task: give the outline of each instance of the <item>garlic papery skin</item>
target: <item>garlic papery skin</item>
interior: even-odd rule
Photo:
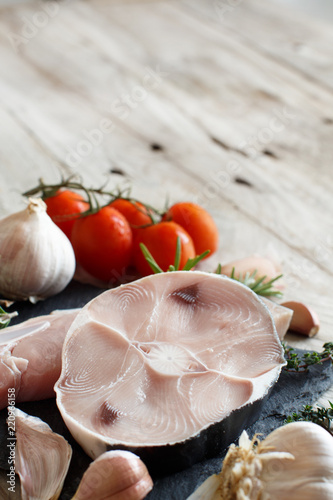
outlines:
[[[46,204],[40,199],[30,198],[26,209],[0,220],[0,294],[7,299],[20,300],[28,299],[34,303],[39,300],[56,294],[63,290],[73,277],[75,270],[75,257],[71,243],[65,235],[53,222],[46,212]]]
[[[256,437],[251,441],[244,430],[239,440],[239,446],[231,445],[224,460],[221,473],[210,477],[187,500],[333,500],[333,436],[317,424],[299,421],[288,424],[277,429],[261,442]],[[219,486],[216,481],[211,478],[219,478]]]
[[[121,450],[107,451],[94,460],[89,466],[84,474],[73,500],[143,500],[153,488],[153,482],[145,465],[140,458],[131,452]]]
[[[17,408],[13,411],[15,418],[16,444],[15,449],[15,472],[20,476],[21,490],[21,496],[22,500],[58,500],[68,471],[72,455],[72,448],[62,436],[53,432],[47,424],[37,417],[30,416]],[[8,415],[12,415],[11,410]]]

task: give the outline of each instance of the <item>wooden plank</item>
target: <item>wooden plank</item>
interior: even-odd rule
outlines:
[[[134,118],[137,117],[137,123],[136,121],[133,125],[133,128],[137,129],[138,127],[138,122],[140,122],[144,117],[142,117],[141,110],[144,111],[145,111],[143,107],[140,107],[139,112],[131,114]],[[291,179],[292,181],[291,183],[289,178],[287,178],[286,181],[286,185],[294,185],[296,184],[295,180],[297,179]],[[201,140],[206,138],[200,137],[201,141],[200,147],[201,146],[205,146],[207,145],[207,141],[205,141]],[[195,137],[199,138],[200,134],[200,129],[198,132],[196,129],[197,136]],[[178,154],[180,152],[178,151],[173,151],[174,154]],[[320,192],[317,197],[317,198],[321,197],[322,193]],[[184,125],[182,122],[180,127],[182,130]],[[235,198],[234,197],[234,194],[232,192],[231,199]],[[106,89],[101,89],[102,91],[102,96],[103,94],[103,90],[105,94],[105,90]],[[198,172],[199,172],[201,165],[199,166],[198,164]],[[263,191],[265,189],[265,185],[263,185],[262,188]],[[97,82],[93,81],[95,82],[91,82],[92,86],[93,85]],[[192,134],[193,137],[193,125],[191,130]],[[196,157],[197,159],[197,151],[194,152]],[[259,175],[257,176],[259,177],[261,176],[261,172],[258,172]],[[278,175],[281,176],[281,172],[278,172]],[[173,137],[169,138],[172,140],[175,138]],[[259,211],[261,212],[261,207],[259,207]],[[159,103],[158,102],[159,106],[161,105],[160,101]],[[151,113],[151,111],[149,108],[149,113]],[[223,145],[222,141],[220,141],[220,145],[222,143]],[[170,135],[170,131],[168,131],[169,134],[167,135]],[[98,104],[96,101],[94,104]],[[216,141],[214,142],[216,143],[220,140]],[[227,148],[230,147],[232,146],[227,146]],[[325,180],[325,185],[326,183],[326,178]],[[187,132],[190,132],[188,129]],[[307,196],[307,193],[304,195]],[[59,109],[61,108],[59,105]],[[213,160],[217,161],[215,159],[215,158]],[[86,89],[87,91],[89,90],[87,89]],[[161,109],[157,110],[160,111],[160,110]],[[188,109],[185,110],[188,111]],[[225,158],[224,156],[223,160]],[[194,166],[196,165],[195,163]],[[252,164],[251,167],[252,169]],[[243,192],[242,195],[243,197]],[[279,202],[281,201],[280,199]],[[199,131],[199,135],[198,133]]]
[[[8,112],[2,107],[0,107],[1,139],[0,158],[1,172],[0,195],[0,217],[16,211],[25,207],[25,203],[21,195],[22,192],[31,181],[35,182],[39,177],[62,174],[66,175],[66,171],[55,160],[52,156],[49,151],[45,151],[41,144],[37,143],[31,135],[30,131],[21,126],[15,116]]]
[[[271,2],[266,2],[264,8],[261,0],[216,0],[212,2],[183,0],[183,4],[190,13],[196,12],[200,17],[204,16],[206,22],[208,18],[213,22],[218,30],[230,33],[230,36],[235,37],[267,54],[271,57],[284,64],[298,69],[306,79],[315,81],[328,88],[333,90],[333,76],[332,57],[333,35],[331,24],[310,16],[287,5],[279,6]],[[329,109],[327,121],[332,119]]]
[[[214,166],[221,161],[226,162],[230,157],[230,151],[227,150],[237,146],[228,143],[228,138],[223,137],[223,140],[218,139],[215,143],[215,147],[211,148],[210,137],[206,137],[205,133],[208,130],[201,130],[203,124],[205,129],[209,128],[208,132],[214,134],[218,125],[222,125],[227,130],[229,135],[235,134],[235,129],[239,124],[239,120],[235,123],[230,114],[226,116],[224,120],[217,123],[217,118],[208,112],[202,113],[202,109],[195,107],[195,103],[193,97],[189,97],[184,93],[179,93],[178,89],[175,90],[174,86],[169,86],[167,81],[162,90],[167,94],[167,101],[163,103],[163,108],[160,95],[154,102],[154,95],[146,102],[131,114],[126,121],[126,126],[129,126],[136,131],[142,132],[140,128],[141,123],[151,120],[152,114],[158,115],[154,117],[160,122],[162,113],[165,117],[169,116],[173,124],[173,128],[168,127],[167,131],[159,122],[158,131],[161,137],[163,134],[164,144],[167,140],[167,147],[169,151],[169,142],[172,149],[172,154],[176,157],[181,159],[180,164],[191,164],[191,170],[195,169],[199,176],[200,174],[202,162],[202,155],[200,159],[198,148],[207,150],[205,157],[206,164]],[[267,165],[274,165],[273,170],[270,175],[274,175],[278,178],[282,178],[287,190],[289,186],[293,186],[302,182],[303,184],[301,191],[304,196],[308,197],[310,193],[305,192],[309,188],[307,179],[303,180],[302,176],[295,175],[295,169],[291,170],[287,162],[280,163],[278,169],[274,161],[261,156],[254,168],[251,161],[250,167],[257,175],[258,183],[263,176],[262,172],[266,170]],[[85,81],[87,87],[84,91],[85,97],[90,94],[89,98],[93,101],[94,106],[102,111],[105,107],[105,101],[99,97],[106,95],[105,82],[104,77],[98,80],[94,77],[90,79],[90,75],[86,75]],[[136,81],[126,79],[126,76],[119,75],[119,68],[118,66],[117,84],[117,88],[114,94],[121,93],[124,86],[129,88],[139,82],[139,76],[137,72],[136,76]],[[193,149],[193,153],[186,148],[186,157],[182,162],[182,151],[184,139],[179,137],[178,133],[184,132],[186,130],[186,136],[191,136],[194,141],[194,147],[198,144],[197,150]],[[274,109],[270,118],[266,111],[259,116],[260,122],[263,126],[256,130],[256,136],[260,136],[260,134],[264,137],[263,131],[266,129],[264,119],[269,123],[269,120],[274,118]],[[322,177],[315,182],[322,184],[318,188],[318,193],[311,193],[314,198],[313,206],[315,206],[317,200],[322,199],[323,194],[322,185],[327,186],[328,179]],[[293,214],[295,210],[294,207],[286,206],[281,199],[281,190],[278,191],[275,202],[275,207],[280,205]],[[255,200],[255,206],[250,207],[252,211],[255,210],[259,213],[252,213],[257,218],[263,218],[258,216],[263,209],[251,195],[248,199],[252,204]],[[46,53],[50,54],[51,46],[46,44],[41,44],[45,49],[44,54],[38,54],[35,50],[32,54],[36,57],[46,61]],[[204,115],[206,123],[202,124],[193,123],[192,121],[194,112],[197,115]],[[71,77],[72,62],[70,67],[62,64],[63,72],[67,78],[66,83],[68,82],[68,77]],[[218,144],[226,144],[227,151],[224,155],[224,151],[218,151]],[[267,184],[261,182],[258,189],[263,192],[268,189]],[[102,38],[96,50],[101,50],[101,45],[105,42],[109,42],[109,38]],[[293,234],[286,227],[280,234],[286,234],[286,228],[288,238],[292,238]],[[178,109],[170,109],[169,100],[173,99]],[[246,159],[237,157],[237,149],[235,153],[238,162],[247,165]],[[81,75],[82,81],[82,69],[79,62],[79,67],[76,68],[75,75]],[[234,191],[230,193],[230,201],[237,199],[237,195]],[[290,128],[286,128],[284,136],[289,137],[291,135]],[[299,136],[299,129],[302,124],[298,122],[296,129],[297,138]],[[274,201],[270,192],[270,203],[274,211]],[[212,101],[216,102],[221,97],[218,95],[214,95]],[[170,18],[170,25],[164,28],[166,32],[171,28],[172,18]],[[119,51],[119,46],[112,49],[113,53]],[[210,69],[210,73],[216,72],[216,67]],[[295,158],[295,152],[294,150],[292,156],[294,161],[298,161]],[[242,201],[244,205],[244,193],[241,193]],[[54,57],[59,56],[60,53],[58,49]],[[75,79],[71,81],[72,87],[76,83]],[[316,186],[311,186],[311,190],[315,192]],[[157,36],[151,45],[154,46],[157,39]],[[115,16],[115,12],[112,8],[113,20]],[[308,172],[313,172],[313,168],[308,168]],[[135,26],[140,26],[140,30],[143,23],[139,23]],[[43,72],[51,70],[44,67]],[[187,120],[182,119],[185,112]],[[76,15],[81,13],[76,8]],[[282,138],[282,134],[279,133],[278,139]],[[175,127],[179,122],[178,131]],[[107,9],[102,12],[107,15]],[[98,72],[92,71],[93,76]],[[165,22],[165,8],[163,12]],[[90,35],[93,39],[94,32]],[[78,56],[75,61],[80,61]],[[86,16],[86,10],[82,11]],[[135,13],[137,17],[141,13]],[[262,167],[260,170],[260,163],[262,163]],[[302,164],[302,171],[305,169]],[[311,241],[311,234],[308,240]],[[99,68],[104,68],[101,64]],[[132,66],[127,69],[132,70]],[[84,25],[80,26],[83,30]],[[49,60],[54,61],[53,57]],[[118,62],[121,56],[118,56]],[[310,229],[314,227],[313,223]],[[299,217],[298,213],[295,217]],[[125,12],[124,17],[127,17]],[[93,92],[90,91],[93,87]],[[67,68],[68,73],[65,72]],[[112,89],[112,82],[110,86]]]

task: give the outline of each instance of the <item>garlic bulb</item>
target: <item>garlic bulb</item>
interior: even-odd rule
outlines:
[[[143,500],[151,490],[153,486],[152,480],[145,465],[138,456],[128,451],[116,450],[106,452],[101,455],[94,461],[90,465],[84,474],[78,489],[72,500],[113,500]]]
[[[221,473],[210,477],[187,499],[190,500],[333,500],[333,436],[317,424],[301,421],[288,424],[273,431],[264,441],[260,442],[255,438],[251,441],[244,430],[239,440],[239,446],[231,445],[224,460]]]
[[[28,208],[0,220],[0,294],[6,298],[17,300],[29,299],[33,303],[43,298],[54,295],[62,291],[73,277],[75,270],[75,256],[70,242],[63,232],[56,226],[46,212],[46,204],[40,199],[30,198]]]

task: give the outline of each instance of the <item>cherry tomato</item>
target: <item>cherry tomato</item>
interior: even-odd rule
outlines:
[[[147,225],[152,224],[152,221],[145,206],[141,203],[135,201],[131,201],[119,198],[108,205],[116,209],[125,216],[131,227],[133,232],[135,233],[138,227]]]
[[[211,215],[202,207],[194,203],[188,202],[179,202],[170,207],[163,217],[163,220],[168,221],[174,221],[184,228],[191,237],[194,244],[196,254],[199,255],[205,251],[210,249],[210,252],[206,258],[211,255],[217,250],[218,244],[218,229]]]
[[[113,207],[123,214],[126,219],[129,223],[134,237],[140,229],[141,226],[152,224],[152,221],[148,214],[146,207],[142,204],[138,202],[131,202],[131,201],[119,198],[112,202],[109,206]],[[133,249],[130,263],[134,265],[134,247]]]
[[[89,205],[80,194],[74,192],[69,190],[59,190],[55,195],[44,200],[47,206],[47,212],[53,221],[66,235],[70,240],[74,223],[78,216],[76,215],[89,209]]]
[[[141,275],[145,276],[153,273],[142,252],[139,245],[140,242],[144,243],[162,270],[166,272],[170,265],[174,264],[178,235],[181,240],[181,256],[179,269],[182,269],[189,258],[195,257],[195,249],[191,238],[183,228],[174,222],[161,222],[140,230],[137,234],[134,241],[134,254],[135,266]]]
[[[95,213],[78,219],[75,221],[72,232],[72,243],[77,261],[86,271],[96,278],[106,282],[116,282],[125,271],[130,262],[133,240],[132,232],[128,222],[122,214],[117,210],[109,206],[106,206]]]

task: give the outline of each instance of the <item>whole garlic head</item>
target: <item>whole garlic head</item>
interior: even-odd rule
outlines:
[[[317,424],[301,421],[288,424],[273,431],[264,441],[260,442],[256,437],[251,441],[244,430],[239,440],[239,446],[231,445],[224,460],[221,473],[210,477],[187,499],[190,500],[331,500],[333,496],[333,436]]]
[[[40,199],[31,198],[26,209],[0,220],[0,294],[7,299],[20,300],[28,299],[32,302],[57,294],[65,288],[74,275],[75,269],[75,257],[71,243],[65,235],[53,222],[46,212],[46,204]]]

